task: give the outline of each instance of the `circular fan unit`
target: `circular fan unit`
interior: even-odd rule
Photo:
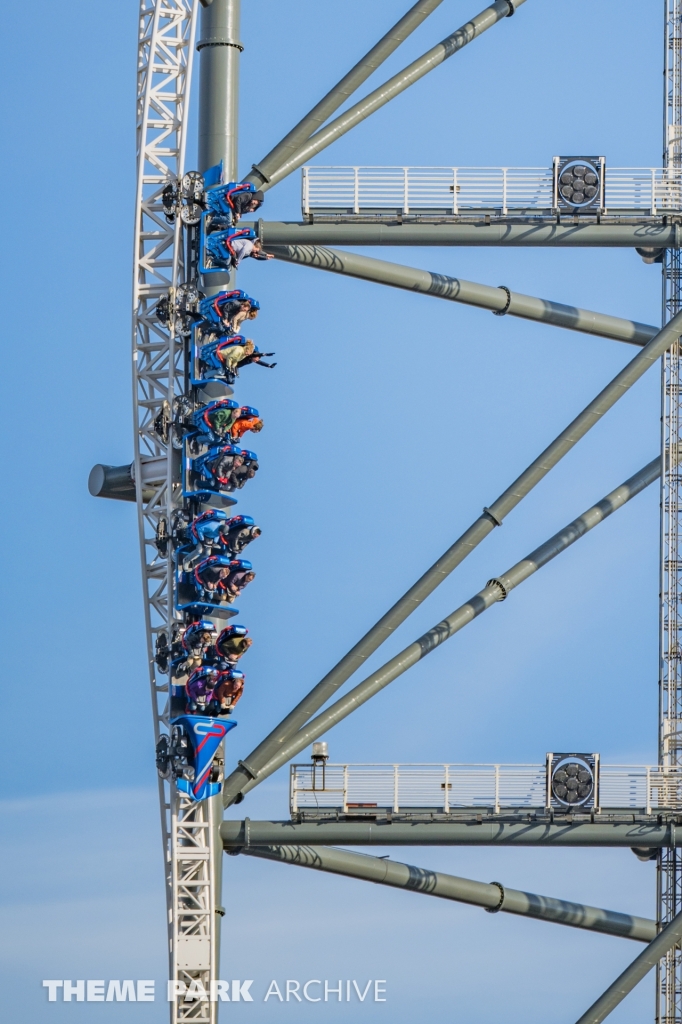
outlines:
[[[558,167],[557,195],[560,206],[575,210],[585,209],[596,206],[601,206],[603,166],[603,161],[592,158],[578,158],[561,158]]]
[[[552,797],[563,806],[583,806],[589,802],[594,795],[595,783],[593,769],[583,760],[574,756],[568,756],[552,767],[551,784]]]

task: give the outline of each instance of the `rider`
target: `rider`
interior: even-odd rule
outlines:
[[[258,538],[261,534],[261,530],[250,516],[240,515],[230,518],[226,524],[227,530],[223,535],[223,542],[232,554],[239,555],[249,543]]]
[[[227,556],[210,556],[201,562],[194,570],[194,580],[197,587],[201,592],[220,601],[227,599],[226,582],[234,570],[234,563]]]
[[[243,672],[231,667],[228,669],[217,672],[218,679],[214,686],[208,713],[219,714],[231,714],[233,710],[243,693],[245,678]]]
[[[205,479],[209,480],[220,490],[230,491],[243,486],[248,477],[244,476],[245,453],[237,447],[230,445],[225,445],[219,447],[211,448],[207,454],[194,462],[195,469]]]
[[[198,668],[202,666],[209,650],[216,640],[216,628],[210,620],[201,620],[188,626],[182,638],[182,654],[172,662],[172,675],[177,678],[190,675]]]
[[[261,190],[254,191],[240,190],[238,185],[236,189],[229,193],[226,198],[228,203],[232,209],[232,214],[233,222],[237,223],[241,216],[247,213],[253,213],[257,211],[263,203],[264,199],[264,194]]]
[[[248,480],[253,478],[259,468],[256,453],[245,449],[244,450],[236,449],[240,454],[239,460],[235,459],[229,478],[228,490],[242,489]]]
[[[236,269],[244,259],[250,257],[259,260],[266,260],[273,259],[274,255],[263,252],[262,242],[258,239],[253,240],[243,237],[237,237],[230,244],[233,253],[231,263],[233,268]]]
[[[247,635],[249,631],[246,627],[239,625],[229,625],[223,629],[215,642],[214,650],[217,655],[231,665],[236,664],[240,658],[244,655],[252,644],[252,639]]]
[[[225,600],[229,603],[233,603],[236,598],[246,586],[255,579],[255,574],[249,561],[241,559],[237,559],[230,562],[230,574],[222,578],[220,584],[226,595]]]
[[[263,421],[260,417],[257,409],[246,406],[241,406],[236,412],[233,420],[229,428],[231,440],[235,443],[239,442],[244,434],[249,431],[256,432],[261,432],[263,425]]]
[[[198,668],[192,673],[185,686],[185,690],[188,698],[187,711],[195,713],[206,713],[207,705],[212,700],[214,688],[219,681],[221,673],[217,670],[209,666],[203,666]]]

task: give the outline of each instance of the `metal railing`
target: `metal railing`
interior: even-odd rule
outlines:
[[[290,806],[292,814],[308,809],[338,809],[346,813],[374,808],[397,812],[414,808],[425,808],[446,813],[462,808],[485,808],[498,812],[503,809],[543,809],[547,804],[547,777],[545,765],[477,764],[300,764],[291,766],[290,783]],[[631,809],[649,814],[658,809],[682,809],[682,770],[643,765],[601,765],[599,773],[599,809]]]
[[[557,208],[554,168],[468,167],[416,167],[306,166],[302,168],[302,209],[304,215],[321,211],[350,214],[392,211],[408,214],[429,212],[437,214],[456,215],[465,211],[489,211],[504,215],[514,210],[548,214]],[[656,216],[663,211],[682,211],[682,173],[661,168],[615,168],[606,166],[603,213],[629,211]]]

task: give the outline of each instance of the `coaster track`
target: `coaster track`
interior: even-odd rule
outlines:
[[[164,188],[183,177],[191,79],[199,0],[142,0],[139,19],[137,87],[137,169],[133,285],[133,395],[135,430],[134,469],[143,578],[147,655],[156,741],[169,731],[169,683],[155,663],[156,640],[162,632],[169,636],[172,624],[173,565],[169,549],[164,557],[155,546],[162,523],[169,524],[179,493],[179,454],[154,426],[185,388],[184,346],[176,341],[173,319],[166,327],[155,312],[160,298],[175,293],[186,277],[181,218],[168,224],[162,200]],[[193,802],[180,794],[172,783],[158,779],[165,868],[168,931],[169,979],[191,984],[198,981],[207,992],[216,976],[215,851],[210,839],[210,803]],[[215,1024],[217,1010],[216,1002],[178,1000],[170,1003],[172,1022],[186,1020]]]

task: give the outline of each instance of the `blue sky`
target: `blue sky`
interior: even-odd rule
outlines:
[[[105,8],[79,0],[60,6],[38,1],[6,10],[1,151],[6,184],[2,246],[4,478],[4,638],[6,730],[2,747],[2,994],[5,1007],[22,1021],[165,1021],[165,1004],[45,1005],[42,978],[164,978],[164,900],[134,507],[89,498],[86,478],[94,462],[121,464],[132,459],[130,319],[137,4],[129,0]],[[248,684],[227,752],[235,762],[255,744],[635,353],[633,348],[275,262],[246,266],[239,283],[262,301],[256,336],[261,349],[278,351],[276,371],[245,370],[237,396],[263,413],[259,475],[240,496],[239,511],[254,515],[264,531],[252,556],[259,577],[239,604],[255,643],[244,664]],[[596,750],[606,762],[650,762],[656,759],[658,495],[654,486],[327,736],[333,761],[541,762],[551,749]],[[229,1007],[236,1020],[412,1020],[427,1010],[433,1020],[534,1021],[574,1021],[638,951],[632,944],[239,857],[225,862],[224,977],[254,978],[254,994],[276,978],[386,978],[388,1003],[362,1006],[250,1004]],[[613,166],[660,166],[662,4],[632,0],[527,1],[523,8],[319,156],[316,163],[545,166],[558,153],[602,153]],[[246,172],[402,13],[407,1],[244,0],[240,172]],[[655,456],[659,440],[659,378],[653,369],[371,660],[374,667],[390,656]],[[629,251],[513,251],[445,249],[361,250],[371,255],[653,323],[660,322],[660,273]],[[391,855],[428,867],[648,916],[654,912],[654,870],[625,851],[412,850]],[[457,27],[483,5],[447,0],[367,85],[373,87]],[[284,818],[288,808],[286,768],[228,814]],[[300,179],[296,173],[267,195],[265,218],[298,220]],[[654,1012],[648,980],[613,1015],[624,1024]]]

